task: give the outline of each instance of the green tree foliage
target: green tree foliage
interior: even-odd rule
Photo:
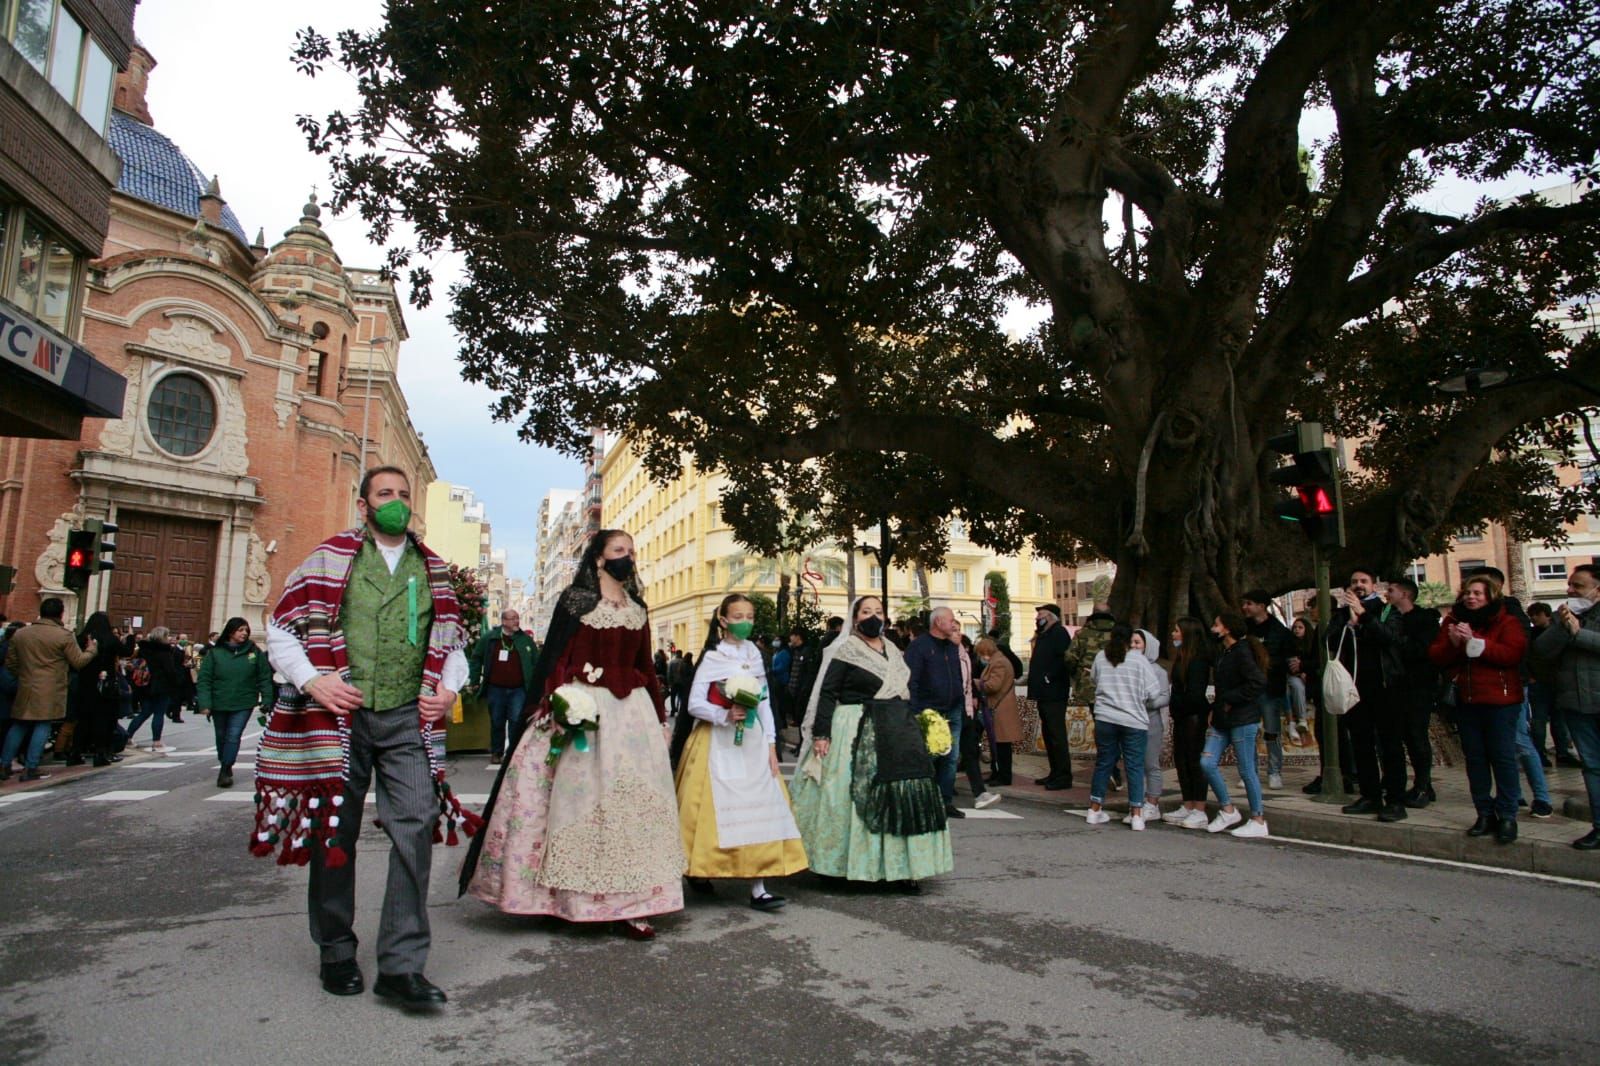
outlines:
[[[1556,329],[1567,304],[1595,290],[1600,198],[1489,205],[1459,217],[1424,210],[1439,182],[1530,174],[1547,185],[1593,172],[1600,135],[1600,7],[1575,0],[1105,0],[1065,2],[552,0],[476,4],[391,0],[376,31],[301,35],[296,60],[310,74],[334,62],[355,77],[357,110],[301,120],[312,147],[331,156],[336,210],[357,212],[392,250],[390,268],[410,272],[415,301],[431,299],[429,258],[448,247],[463,254],[466,278],[450,292],[464,375],[497,391],[496,417],[517,421],[525,438],[580,453],[594,424],[632,430],[658,477],[676,474],[683,452],[736,485],[730,518],[750,544],[776,536],[774,513],[795,505],[854,528],[888,528],[914,562],[942,553],[942,518],[959,509],[975,541],[1005,551],[1026,540],[1064,562],[1081,546],[1117,563],[1116,614],[1160,628],[1174,612],[1235,602],[1243,587],[1306,585],[1310,562],[1302,540],[1273,519],[1267,438],[1296,416],[1315,415],[1360,441],[1368,475],[1352,485],[1349,555],[1391,570],[1465,525],[1495,517],[1532,536],[1554,532],[1585,491],[1552,491],[1540,448],[1573,458],[1581,444],[1561,417],[1588,402],[1600,378],[1594,341]],[[1487,362],[1511,366],[1516,385],[1499,392],[1443,400],[1430,382]],[[1029,338],[1008,337],[998,322],[1018,298],[1049,308],[1047,323]],[[1300,121],[1313,108],[1332,118],[1332,135],[1302,147]]]
[[[1005,574],[1000,571],[990,571],[985,575],[985,579],[996,601],[991,627],[1000,629],[1000,640],[1007,643],[1010,639],[1012,630],[1011,605],[1008,582]]]

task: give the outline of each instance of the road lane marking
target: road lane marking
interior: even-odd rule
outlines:
[[[489,797],[489,793],[460,793],[453,793],[460,802],[478,804],[480,805],[486,803]]]
[[[84,798],[84,802],[139,802],[167,794],[169,790],[116,790]]]
[[[223,792],[206,797],[205,802],[231,802],[248,803],[254,801],[254,795],[250,790],[240,792]]]
[[[13,805],[27,800],[44,798],[48,793],[42,790],[16,793],[0,797],[0,806]]]
[[[1410,855],[1357,846],[1273,836],[1272,841],[1291,845],[1320,848],[1402,861],[1443,866],[1479,872],[1524,878],[1600,891],[1600,883],[1537,872],[1505,868],[1425,856]]]
[[[968,819],[1012,819],[1019,820],[1023,817],[1018,814],[989,807],[984,809],[962,809],[963,816]]]

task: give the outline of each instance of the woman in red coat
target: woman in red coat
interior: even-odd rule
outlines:
[[[1505,609],[1500,581],[1486,574],[1469,578],[1429,651],[1430,660],[1455,684],[1455,715],[1477,818],[1467,835],[1482,836],[1494,831],[1497,841],[1503,844],[1516,840],[1520,788],[1516,743],[1523,698],[1521,668],[1527,641],[1521,623]],[[1495,788],[1491,800],[1491,775]]]

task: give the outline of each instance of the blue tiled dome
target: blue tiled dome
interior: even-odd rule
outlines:
[[[153,128],[122,112],[113,110],[107,141],[123,163],[117,191],[196,220],[200,217],[199,199],[207,184],[205,176],[171,140]],[[222,226],[246,245],[250,243],[232,209],[224,204],[222,212]]]

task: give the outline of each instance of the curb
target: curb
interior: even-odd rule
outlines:
[[[1281,808],[1269,808],[1268,817],[1272,838],[1354,846],[1398,855],[1449,860],[1515,871],[1545,874],[1600,884],[1600,853],[1576,851],[1567,843],[1525,839],[1511,845],[1499,845],[1491,838],[1470,838],[1461,830],[1401,823],[1381,823],[1374,820],[1333,813],[1327,815]],[[1055,794],[999,787],[1004,803],[1014,802],[1065,810],[1087,806],[1086,790],[1081,787]],[[1128,808],[1125,792],[1103,804],[1105,809],[1122,815]],[[1580,805],[1587,811],[1587,804],[1569,799],[1565,807]],[[1214,815],[1218,807],[1208,802],[1207,811]]]

